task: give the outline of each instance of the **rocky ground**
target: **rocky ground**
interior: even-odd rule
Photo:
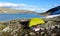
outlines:
[[[56,17],[47,20],[45,19],[46,22],[45,25],[42,26],[44,29],[43,32],[40,31],[40,32],[36,32],[30,29],[25,29],[23,25],[21,25],[20,20],[12,20],[7,22],[0,22],[0,36],[60,36],[60,16]],[[44,27],[43,27],[44,26]]]

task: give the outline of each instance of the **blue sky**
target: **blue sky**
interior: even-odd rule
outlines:
[[[23,9],[23,10],[32,10],[32,11],[36,11],[40,13],[40,12],[44,12],[52,8],[60,5],[60,0],[0,0],[0,7],[2,7],[2,6],[11,6],[11,7],[13,6],[15,8]],[[7,5],[9,3],[9,5]],[[11,4],[13,5],[11,6]],[[18,5],[17,4],[18,4]],[[17,6],[16,5],[17,5]],[[15,6],[15,7],[14,6]]]

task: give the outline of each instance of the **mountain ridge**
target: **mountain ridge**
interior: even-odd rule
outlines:
[[[60,10],[59,12],[60,8],[60,6],[56,6],[58,7],[55,7],[51,9],[50,9],[44,13],[42,13],[39,15],[45,16],[52,15],[52,13],[55,13],[55,15],[58,10],[58,13],[56,14],[60,14]]]
[[[3,7],[0,7],[0,14],[14,14],[25,13],[37,13],[35,11],[25,10],[19,9],[15,9]]]

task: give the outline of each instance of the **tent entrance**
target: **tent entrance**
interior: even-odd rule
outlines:
[[[26,30],[27,29],[29,28],[29,21],[20,21],[20,22]]]

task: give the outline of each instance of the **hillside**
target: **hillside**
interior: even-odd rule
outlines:
[[[28,36],[28,35],[31,35],[31,36],[37,36],[38,33],[38,36],[42,35],[42,34],[36,32],[30,29],[25,29],[25,28],[23,28],[24,26],[19,22],[24,20],[25,21],[24,19],[23,20],[20,20],[18,19],[18,20],[11,20],[6,22],[0,22],[0,36],[14,36],[15,35],[16,36],[16,34],[20,36],[25,36],[26,35]],[[54,26],[59,25],[60,26],[60,20],[59,19],[60,19],[60,16],[57,17],[51,18],[47,20],[45,19],[45,21],[48,21],[45,23],[45,25],[43,25],[44,27],[43,29],[45,29],[45,28],[50,28],[50,27],[53,28]],[[59,33],[60,34],[60,32],[59,32],[60,30],[58,29],[55,30],[55,33],[58,35],[57,33]],[[58,32],[56,30],[58,30]],[[53,33],[54,31],[52,31]],[[53,35],[52,33],[51,35]],[[48,32],[48,30],[47,31]],[[42,27],[42,26],[41,26]],[[50,29],[51,30],[51,29]],[[56,33],[57,32],[57,33]]]
[[[5,14],[9,13],[7,14],[14,13],[36,13],[33,11],[28,10],[24,10],[14,9],[10,8],[0,7],[0,14],[2,14],[7,13]]]
[[[50,9],[44,13],[39,14],[45,16],[56,14],[60,14],[60,6],[56,6],[58,7],[55,7],[51,9]]]

